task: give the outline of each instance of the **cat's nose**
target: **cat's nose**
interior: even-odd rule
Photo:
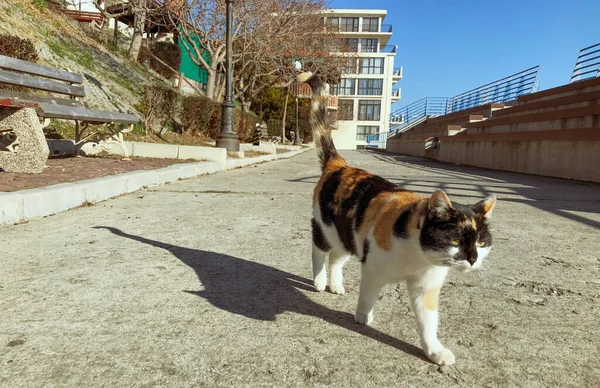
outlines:
[[[477,260],[477,255],[476,253],[472,255],[470,255],[467,257],[467,261],[469,262],[471,266],[473,266]]]

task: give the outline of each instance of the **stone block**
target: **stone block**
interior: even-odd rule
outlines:
[[[0,108],[0,168],[6,172],[25,173],[41,173],[44,168],[50,152],[38,117],[34,109],[28,108],[19,109],[13,108]]]

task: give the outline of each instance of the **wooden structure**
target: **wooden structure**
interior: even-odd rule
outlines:
[[[4,56],[0,56],[0,83],[18,86],[36,91],[43,91],[62,96],[56,97],[52,95],[42,95],[29,92],[18,92],[0,89],[0,108],[11,111],[23,109],[33,110],[37,116],[45,120],[45,125],[49,124],[51,118],[74,120],[76,124],[76,145],[79,149],[80,144],[94,135],[109,136],[108,140],[102,140],[96,144],[99,148],[107,148],[114,144],[122,147],[125,157],[129,154],[123,142],[122,134],[130,130],[133,125],[139,122],[139,118],[133,114],[96,110],[88,108],[81,100],[85,95],[82,76],[73,72],[51,68],[33,63]],[[3,142],[0,142],[0,153],[5,157],[4,152],[12,153],[16,161],[22,151],[23,139],[19,138],[29,134],[22,132],[13,134],[9,129],[5,129],[2,134]],[[109,124],[106,129],[81,137],[89,125],[101,125]],[[39,122],[30,129],[31,133],[43,134],[43,127]],[[7,171],[5,166],[0,167]]]

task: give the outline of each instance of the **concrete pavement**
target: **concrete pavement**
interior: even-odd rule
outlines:
[[[499,200],[494,216],[494,249],[483,270],[470,275],[452,274],[442,291],[440,338],[457,356],[457,365],[440,368],[424,360],[418,345],[416,329],[403,286],[385,288],[375,308],[375,323],[371,329],[356,325],[353,320],[359,281],[357,260],[349,263],[345,272],[346,295],[313,292],[310,279],[310,195],[320,172],[314,150],[293,158],[173,183],[20,225],[0,227],[0,387],[66,386],[73,387],[310,386],[444,387],[453,386],[570,386],[574,387],[595,386],[599,375],[598,323],[600,319],[600,239],[600,189],[597,185],[436,163],[424,159],[355,151],[342,153],[352,164],[375,172],[420,193],[431,193],[437,186],[445,189],[453,200],[469,202],[495,192]]]

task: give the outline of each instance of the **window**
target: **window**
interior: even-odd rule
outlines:
[[[382,95],[383,79],[360,79],[358,89],[358,95]]]
[[[366,140],[366,137],[369,136],[374,135],[379,133],[379,126],[357,126],[357,131],[356,140]]]
[[[329,28],[329,30],[335,32],[339,32],[339,17],[333,17],[327,19],[327,24]]]
[[[378,32],[379,30],[379,18],[363,18],[362,29],[363,32]]]
[[[360,74],[384,74],[384,58],[361,58],[359,61],[359,70]]]
[[[354,18],[350,17],[341,17],[339,23],[339,30],[343,32],[358,32],[359,30],[359,18],[355,17]]]
[[[338,120],[353,120],[354,118],[354,100],[340,99],[338,102],[338,117],[337,115]]]
[[[342,38],[340,51],[343,52],[358,52],[358,39],[350,39],[346,38],[348,39],[343,39]]]
[[[335,95],[341,96],[350,95],[355,95],[355,88],[356,80],[354,79],[348,79],[342,78],[339,85],[332,85],[333,89],[332,94]]]
[[[347,61],[343,61],[343,62],[340,66],[339,70],[341,74],[356,74],[357,71],[356,66],[357,62],[355,58],[348,58]]]
[[[361,52],[368,52],[373,53],[377,52],[378,40],[379,39],[363,39],[365,38],[361,39]]]
[[[371,121],[380,121],[381,101],[375,100],[359,100],[359,107],[358,120]]]

